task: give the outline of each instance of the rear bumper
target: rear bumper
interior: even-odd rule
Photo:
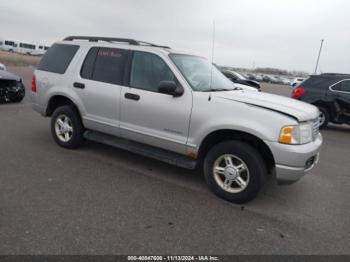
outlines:
[[[319,160],[319,155],[320,149],[323,141],[321,133],[319,134],[315,141],[304,145],[284,145],[277,142],[269,142],[270,148],[273,154],[276,163],[275,167],[276,177],[279,184],[289,184],[293,183],[297,181],[302,177],[310,172],[317,164]]]

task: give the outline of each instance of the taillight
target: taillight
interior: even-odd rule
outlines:
[[[32,92],[36,93],[37,92],[36,79],[35,75],[33,74],[32,78],[31,87]]]
[[[295,89],[292,95],[292,98],[297,99],[298,99],[305,93],[305,89],[301,87],[299,87]]]

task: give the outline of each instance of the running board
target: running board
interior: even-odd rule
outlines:
[[[110,135],[98,132],[92,131],[86,131],[83,136],[88,140],[100,143],[121,149],[147,157],[149,157],[158,160],[187,169],[195,169],[198,162],[183,155],[175,153],[162,149],[132,141]]]

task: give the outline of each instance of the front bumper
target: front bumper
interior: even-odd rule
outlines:
[[[307,144],[301,145],[289,145],[281,144],[277,142],[267,142],[271,150],[275,160],[275,167],[276,177],[279,184],[290,184],[295,182],[308,173],[316,166],[319,160],[319,156],[320,148],[323,141],[321,133],[316,138],[313,142]]]

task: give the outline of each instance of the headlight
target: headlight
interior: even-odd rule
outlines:
[[[300,144],[304,144],[308,143],[312,141],[312,123],[302,123],[296,126],[287,126],[282,128],[279,138],[279,142],[283,144],[292,144],[296,145]]]

